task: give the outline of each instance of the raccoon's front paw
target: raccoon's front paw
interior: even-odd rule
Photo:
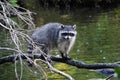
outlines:
[[[68,56],[67,57],[63,56],[62,58],[65,60],[71,60],[72,58]]]

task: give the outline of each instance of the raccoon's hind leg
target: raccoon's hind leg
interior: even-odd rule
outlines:
[[[46,58],[49,53],[49,49],[47,47],[43,46],[41,46],[41,52],[42,50],[41,55],[41,59],[42,57],[45,61],[45,56]]]
[[[49,47],[45,46],[43,46],[41,47],[42,53],[41,54],[41,58],[51,63],[52,62],[49,55],[50,51]]]

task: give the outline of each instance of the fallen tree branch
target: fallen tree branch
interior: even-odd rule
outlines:
[[[72,59],[70,60],[66,60],[60,57],[54,56],[50,56],[50,59],[53,61],[65,63],[76,67],[79,68],[92,69],[98,69],[109,68],[120,67],[120,63],[101,63],[89,64],[85,64],[84,62]],[[14,62],[15,57],[17,57],[16,60],[20,59],[19,58],[20,55],[22,59],[26,59],[26,56],[30,58],[32,58],[30,55],[26,54],[18,54],[16,55],[11,55],[3,57],[0,58],[0,64],[2,64],[8,62]],[[37,59],[42,59],[42,58],[41,54],[34,54],[34,58]]]

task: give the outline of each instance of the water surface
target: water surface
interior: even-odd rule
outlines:
[[[119,57],[120,53],[120,12],[120,8],[108,9],[92,8],[93,9],[87,8],[83,8],[71,10],[61,10],[54,8],[43,8],[41,7],[34,10],[37,14],[35,17],[35,24],[38,26],[50,22],[58,22],[60,23],[73,25],[76,24],[77,26],[77,38],[75,44],[73,48],[69,54],[71,58],[73,58],[77,60],[80,60],[86,63],[97,63],[112,62],[119,61],[120,59]],[[105,76],[103,75],[98,74],[94,72],[90,71],[86,69],[79,69],[77,68],[66,64],[60,63],[55,62],[54,64],[53,62],[54,67],[71,75],[76,80],[87,80],[93,78],[105,78]],[[8,80],[9,78],[4,77],[7,76],[8,76],[8,71],[11,77],[12,77],[11,80],[15,79],[14,76],[15,76],[14,71],[14,63],[13,65],[7,64],[4,65],[0,66],[0,79],[3,80]],[[57,74],[48,72],[47,74],[48,78],[48,80],[68,80],[63,77]],[[32,76],[34,75],[28,72],[30,71],[24,71],[27,72],[23,74],[23,80],[39,80],[39,78],[34,76]],[[1,29],[2,32],[0,34],[1,41],[0,45],[3,46],[7,45],[7,43],[2,43],[2,42],[7,39],[5,37],[8,35],[2,34],[4,32],[5,34],[5,31]],[[4,68],[5,66],[8,65],[11,67],[4,70]],[[2,51],[1,54],[2,57],[4,55]],[[116,80],[116,78],[112,78],[112,80]]]

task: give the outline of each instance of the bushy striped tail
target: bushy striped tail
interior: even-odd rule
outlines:
[[[33,48],[33,47],[32,43],[28,43],[28,47],[27,45],[28,50],[27,51],[28,55],[32,56]],[[28,59],[27,61],[27,65],[32,68],[33,67],[33,63]],[[33,56],[32,60],[34,58]]]
[[[33,45],[30,43],[29,42],[27,48],[28,48],[27,52],[28,54],[32,54],[33,50]]]

